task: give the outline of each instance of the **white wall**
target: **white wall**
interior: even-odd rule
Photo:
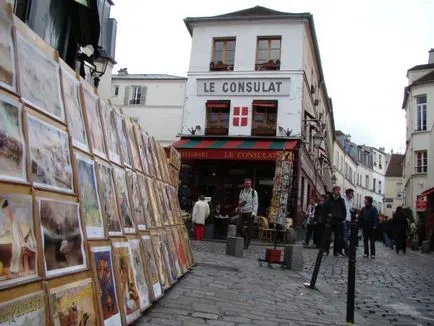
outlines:
[[[385,202],[383,206],[383,210],[385,215],[392,219],[394,211],[395,212],[397,207],[403,205],[403,192],[402,194],[403,186],[403,182],[401,177],[386,177],[385,196]],[[392,206],[389,209],[388,205]],[[399,192],[399,187],[401,190]],[[400,184],[400,187],[397,186]]]

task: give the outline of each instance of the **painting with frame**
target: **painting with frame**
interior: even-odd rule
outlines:
[[[116,128],[117,135],[118,135],[122,164],[126,166],[127,167],[132,168],[132,162],[130,154],[128,140],[127,135],[124,124],[124,118],[118,111],[114,109],[113,112],[113,117]]]
[[[158,232],[160,239],[160,243],[161,249],[163,256],[167,272],[168,280],[170,284],[171,285],[177,282],[176,270],[174,260],[172,253],[170,249],[168,238],[166,233],[165,230],[161,229],[162,230],[158,230]]]
[[[160,236],[157,230],[151,230],[150,233],[151,241],[157,267],[159,274],[160,283],[163,289],[163,290],[167,290],[171,285],[169,282],[168,276],[168,272],[166,267],[165,258],[164,253],[163,255],[161,240]]]
[[[162,217],[162,223],[164,226],[168,226],[169,224],[168,211],[167,211],[165,202],[163,197],[164,195],[162,187],[162,182],[159,180],[154,179],[153,182],[153,186],[155,190],[155,196],[157,200],[157,204],[160,212],[160,216]]]
[[[125,126],[131,151],[131,155],[133,166],[134,169],[143,172],[139,150],[135,135],[134,126],[132,119],[126,117],[125,120]]]
[[[87,156],[83,155],[78,152],[75,152],[76,169],[77,179],[77,187],[80,199],[80,205],[82,210],[83,222],[86,232],[86,237],[89,239],[100,239],[105,237],[105,233],[100,204],[98,186],[95,173],[95,167],[94,169],[95,162]]]
[[[149,173],[149,169],[148,162],[146,156],[146,151],[143,140],[142,135],[142,130],[139,124],[135,123],[134,124],[134,132],[136,141],[138,146],[138,150],[142,167],[143,173],[147,175],[151,175]]]
[[[172,233],[174,243],[178,252],[178,260],[183,274],[185,274],[189,269],[183,241],[182,241],[179,233],[180,233],[177,226],[171,226],[170,229]]]
[[[151,135],[148,139],[149,149],[150,147],[151,159],[153,160],[153,164],[155,168],[155,177],[160,180],[163,180],[162,169],[162,168],[159,161],[158,156],[159,155],[156,146],[155,140]]]
[[[122,229],[122,225],[120,221],[120,216],[117,202],[117,198],[113,176],[113,171],[112,167],[108,164],[104,162],[97,161],[96,169],[97,171],[97,177],[99,186],[100,200],[103,215],[106,222],[107,231],[109,236],[120,236],[123,234]]]
[[[98,290],[98,302],[104,324],[104,326],[114,326],[121,325],[121,317],[116,290],[116,284],[114,275],[112,253],[111,246],[93,246],[90,248],[92,260],[92,269],[94,273],[96,282],[95,283]]]
[[[128,239],[128,242],[130,245],[135,278],[140,298],[140,306],[142,312],[146,310],[151,306],[149,290],[144,269],[144,264],[142,258],[141,248],[140,243],[140,239]]]
[[[139,186],[137,173],[127,169],[126,174],[126,178],[129,195],[131,200],[131,204],[134,221],[136,226],[139,231],[146,231],[146,225],[145,221],[143,201]]]
[[[179,260],[178,254],[179,254],[177,246],[176,247],[174,236],[173,236],[171,227],[167,227],[169,228],[165,228],[165,233],[167,237],[169,250],[170,253],[172,258],[172,262],[174,267],[174,271],[177,278],[180,278],[183,274],[184,273],[181,267]]]
[[[39,220],[41,224],[41,230],[43,246],[45,275],[49,278],[76,272],[86,269],[87,265],[80,219],[79,204],[76,202],[44,198],[37,198]]]
[[[116,191],[119,209],[120,214],[122,223],[124,230],[123,230],[125,234],[136,234],[136,229],[132,215],[131,202],[129,196],[127,184],[126,179],[126,174],[125,170],[118,167],[113,167],[116,187],[115,186]]]
[[[157,227],[162,227],[163,225],[160,210],[159,205],[155,191],[154,185],[154,181],[153,179],[149,177],[145,177],[147,188],[147,192],[149,196],[150,201],[153,213],[156,228]]]
[[[99,104],[102,121],[103,128],[107,145],[107,149],[108,157],[111,161],[121,166],[121,158],[119,146],[119,142],[113,117],[113,110],[111,106],[106,102],[99,98]]]
[[[26,159],[26,149],[23,131],[23,110],[22,103],[19,102],[18,99],[0,90],[0,164],[1,168],[0,173],[0,179],[17,182],[27,182]]]
[[[179,225],[178,228],[179,234],[181,239],[179,240],[183,241],[185,251],[188,265],[188,268],[191,268],[194,264],[194,260],[192,252],[191,247],[189,236],[186,227],[183,225]]]
[[[145,270],[147,274],[151,291],[153,301],[157,300],[163,296],[162,287],[160,281],[159,271],[157,265],[152,243],[150,235],[142,235],[141,238],[144,255]]]
[[[31,178],[34,186],[36,187],[64,192],[68,193],[72,193],[74,189],[73,180],[73,171],[71,161],[71,155],[68,135],[62,127],[47,123],[45,119],[41,119],[27,112],[26,115],[26,127],[29,145]]]
[[[156,226],[155,224],[153,210],[148,190],[147,181],[146,179],[147,177],[139,173],[137,176],[139,189],[141,194],[141,198],[143,203],[145,221],[146,227],[147,229],[152,228]]]
[[[45,296],[43,290],[16,297],[13,299],[0,303],[0,321],[2,325],[33,325],[37,326],[46,324],[47,313],[45,305]]]
[[[148,171],[148,176],[153,177],[157,176],[156,175],[156,167],[154,163],[154,161],[152,157],[154,155],[150,144],[150,138],[147,134],[143,133],[142,134],[142,138],[144,146],[145,152],[145,158],[147,163]]]
[[[17,91],[17,81],[15,53],[15,46],[13,40],[13,33],[12,10],[11,6],[9,4],[4,8],[0,8],[5,10],[0,10],[0,58],[3,58],[0,62],[0,86],[10,91],[15,92]],[[0,7],[4,6],[3,3]]]

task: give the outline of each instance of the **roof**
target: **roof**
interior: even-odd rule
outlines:
[[[414,71],[421,70],[434,69],[434,63],[427,63],[429,64],[425,64],[417,65],[409,69],[408,71]]]
[[[387,170],[385,176],[388,177],[402,177],[402,160],[403,160],[405,156],[401,154],[392,154],[390,158]]]
[[[416,80],[411,84],[408,86],[404,88],[404,97],[402,105],[402,109],[405,109],[408,99],[409,95],[409,90],[410,92],[411,87],[430,83],[434,83],[434,70],[424,75],[420,78]],[[434,69],[434,64],[431,64],[433,69]]]
[[[139,79],[146,80],[185,80],[188,78],[184,77],[165,74],[114,74],[116,75],[112,75],[112,79],[116,79],[135,80]]]

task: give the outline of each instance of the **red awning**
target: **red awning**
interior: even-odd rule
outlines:
[[[423,192],[419,195],[416,197],[421,198],[426,197],[431,194],[434,193],[434,187],[431,188]]]
[[[277,108],[277,101],[273,100],[265,101],[267,100],[254,100],[252,104],[255,107],[272,108]]]
[[[229,108],[231,102],[227,101],[210,100],[206,102],[206,107],[209,108]]]

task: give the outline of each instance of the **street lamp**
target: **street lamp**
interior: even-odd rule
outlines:
[[[335,185],[337,181],[337,179],[334,173],[331,178],[332,185]]]
[[[313,140],[315,148],[319,149],[323,140],[323,136],[321,132],[317,130],[315,134],[313,136]]]

